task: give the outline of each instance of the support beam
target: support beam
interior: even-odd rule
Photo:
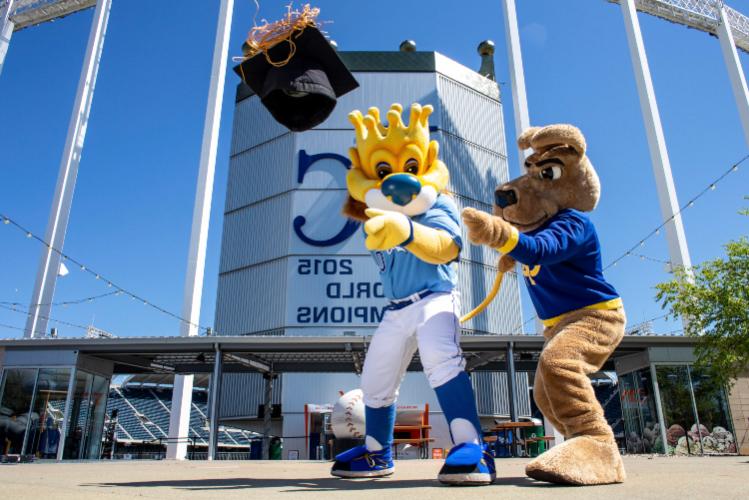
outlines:
[[[222,367],[223,354],[218,344],[215,344],[215,351],[214,368],[210,384],[209,405],[209,439],[208,460],[216,460],[217,456],[219,440],[218,441],[220,410],[220,400],[222,376],[223,372]]]
[[[167,444],[166,458],[173,460],[183,460],[187,458],[187,454],[189,441],[189,425],[192,406],[192,393],[193,389],[194,375],[174,375],[173,390]]]
[[[111,4],[111,0],[99,0],[94,15],[73,109],[69,125],[45,237],[45,241],[58,250],[63,250],[78,170],[83,148],[98,70],[103,48]],[[61,260],[60,255],[48,247],[43,247],[24,333],[25,337],[33,337],[42,336],[46,330]]]
[[[71,370],[66,397],[65,406],[63,412],[63,418],[59,430],[60,434],[58,444],[56,459],[58,462],[63,461],[65,445],[67,438],[67,431],[70,426],[70,418],[72,407],[74,394],[76,386],[77,368],[73,367]]]
[[[517,397],[515,387],[515,374],[514,351],[514,342],[508,342],[506,354],[507,376],[507,383],[509,406],[510,420],[514,422],[518,420],[517,409]],[[513,429],[513,447],[516,451],[512,455],[517,456],[518,433],[516,429]]]
[[[515,374],[514,351],[514,343],[510,341],[507,345],[506,357],[507,375],[507,385],[509,401],[509,406],[510,418],[513,422],[517,420],[517,399],[515,387]]]
[[[265,381],[264,404],[263,432],[262,451],[264,460],[269,460],[270,458],[269,448],[271,428],[272,409],[273,391],[273,380],[276,375],[272,372],[263,375]]]
[[[206,252],[218,141],[228,55],[234,0],[221,0],[214,48],[207,106],[205,118],[188,256],[182,317],[190,322],[181,322],[181,336],[196,336],[198,332],[204,275]],[[167,459],[186,459],[187,443],[180,445],[176,438],[181,437],[189,424],[193,380],[192,375],[184,376],[178,374],[175,378],[169,434],[170,441],[167,447]]]
[[[0,9],[0,74],[1,76],[4,65],[4,61],[9,47],[10,40],[14,29],[14,23],[10,20],[10,16],[14,9],[15,4],[15,0],[6,0],[6,2],[2,9]]]
[[[718,36],[721,48],[728,72],[734,96],[737,106],[747,144],[749,145],[749,92],[739,57],[737,51],[729,20],[726,12],[725,5],[721,2],[717,7],[720,23],[717,29]]]
[[[506,41],[511,82],[516,137],[520,136],[524,130],[530,127],[528,106],[525,83],[520,41],[515,4],[515,0],[503,0]],[[519,164],[519,174],[523,174],[525,170],[524,163],[527,156],[527,152],[519,152],[518,158]]]
[[[641,32],[634,0],[621,0],[621,7],[625,23],[627,37],[643,115],[662,216],[666,222],[665,229],[672,268],[676,267],[691,268],[691,262],[681,216],[677,214],[679,207],[666,145]]]
[[[661,402],[660,391],[657,376],[656,365],[652,363],[650,365],[650,371],[653,388],[653,393],[662,442],[664,447],[663,451],[664,455],[668,453],[667,429],[665,425],[665,418]],[[635,376],[636,383],[639,385],[640,381]],[[639,386],[635,388],[639,391]]]

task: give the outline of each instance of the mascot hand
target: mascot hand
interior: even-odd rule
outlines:
[[[402,244],[410,238],[411,234],[411,223],[407,216],[401,213],[370,208],[365,210],[366,215],[371,218],[364,225],[364,229],[367,235],[365,242],[367,249],[371,251],[380,250],[389,250]]]
[[[469,239],[475,244],[480,245],[487,245],[500,250],[513,236],[517,237],[517,230],[504,220],[500,218],[472,208],[465,208],[462,212],[462,219],[468,230]]]

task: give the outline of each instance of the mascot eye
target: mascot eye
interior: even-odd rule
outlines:
[[[378,163],[375,170],[377,175],[380,179],[383,179],[388,175],[392,173],[392,168],[388,163],[384,162],[379,162],[381,163]]]
[[[562,174],[562,169],[558,166],[553,166],[544,169],[539,172],[539,176],[541,179],[556,180],[560,178]]]
[[[418,165],[418,160],[412,158],[408,160],[407,160],[404,167],[404,171],[411,174],[416,175],[418,175],[419,166]]]

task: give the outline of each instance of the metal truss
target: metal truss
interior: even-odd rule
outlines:
[[[729,7],[721,0],[636,0],[637,10],[660,18],[717,36],[719,27],[721,23],[719,10],[723,5],[726,11],[736,47],[749,54],[749,18],[741,13]],[[611,3],[620,3],[619,0],[607,0]]]
[[[96,6],[96,0],[16,0],[13,11],[10,16],[10,20],[15,24],[14,31],[16,31],[61,18],[79,11]],[[4,1],[0,1],[0,8],[7,3]]]

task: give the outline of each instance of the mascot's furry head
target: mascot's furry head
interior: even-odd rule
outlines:
[[[597,205],[600,195],[600,183],[596,172],[586,154],[586,141],[580,130],[572,125],[564,124],[556,124],[543,127],[532,127],[523,132],[518,139],[520,149],[533,148],[533,153],[525,160],[526,174],[498,187],[495,192],[495,203],[494,212],[522,232],[528,232],[536,229],[562,209],[570,208],[582,211],[592,211]]]
[[[410,216],[422,214],[432,207],[439,193],[446,189],[449,181],[449,174],[446,166],[438,158],[439,144],[429,138],[428,118],[433,111],[432,105],[422,106],[415,102],[411,107],[409,122],[406,127],[401,117],[403,107],[397,103],[392,105],[387,113],[387,125],[381,124],[379,108],[371,107],[365,116],[358,110],[351,112],[348,117],[354,126],[356,134],[356,146],[349,149],[352,167],[347,176],[349,197],[343,211],[346,216],[359,220],[366,220],[365,208],[374,208],[398,212]]]

